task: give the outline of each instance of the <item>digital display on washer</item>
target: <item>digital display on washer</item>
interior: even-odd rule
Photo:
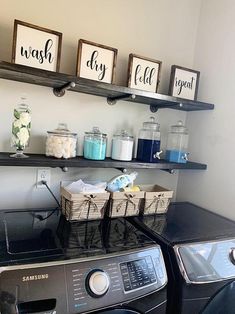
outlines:
[[[153,283],[157,281],[157,279],[154,267],[152,260],[150,256],[147,256],[147,257],[140,259],[128,262],[122,263],[120,264],[120,268],[125,291],[127,292],[136,289],[140,288]]]

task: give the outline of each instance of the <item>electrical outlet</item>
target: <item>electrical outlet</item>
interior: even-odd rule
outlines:
[[[43,183],[42,185],[42,181],[46,181],[47,184],[50,188],[50,182],[51,174],[50,169],[37,169],[37,170],[36,187],[39,188],[46,188],[46,187]]]

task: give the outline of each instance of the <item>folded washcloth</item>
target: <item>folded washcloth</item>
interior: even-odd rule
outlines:
[[[105,189],[107,185],[107,183],[105,182],[101,182],[94,184],[90,184],[84,183],[81,179],[79,180],[74,182],[65,187],[69,192],[74,193],[105,193],[107,192]]]

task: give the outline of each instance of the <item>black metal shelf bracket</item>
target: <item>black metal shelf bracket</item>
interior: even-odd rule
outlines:
[[[176,169],[159,169],[166,172],[172,175],[176,174]]]
[[[107,99],[107,103],[110,105],[115,105],[118,100],[129,100],[127,99],[134,100],[136,97],[136,95],[132,94],[126,94],[124,95],[123,95],[115,97],[108,97]]]
[[[115,169],[120,171],[125,174],[126,172],[127,174],[127,169],[125,168],[115,168]]]
[[[68,167],[64,166],[65,167],[60,167],[63,172],[68,172]]]
[[[150,105],[150,110],[152,113],[156,113],[158,111],[159,107],[155,105]]]
[[[65,91],[71,89],[69,88],[73,88],[77,85],[76,84],[75,82],[70,82],[66,84],[59,88],[54,88],[53,91],[54,95],[58,97],[61,97],[65,95]]]

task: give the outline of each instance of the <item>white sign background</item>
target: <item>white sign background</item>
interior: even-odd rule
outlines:
[[[33,67],[52,71],[56,71],[57,63],[57,55],[58,51],[59,37],[56,35],[29,27],[18,24],[17,27],[17,33],[15,57],[15,63]],[[31,46],[33,50],[34,49],[40,51],[45,51],[45,45],[48,39],[51,39],[53,43],[49,51],[52,55],[53,61],[51,64],[48,59],[49,58],[44,58],[43,63],[39,63],[38,59],[30,55],[29,59],[21,55],[21,47],[23,47],[27,52]]]
[[[114,60],[114,51],[96,46],[84,43],[82,43],[82,48],[80,64],[80,71],[79,76],[81,77],[104,82],[108,83],[112,83],[113,64]],[[99,79],[99,75],[102,74],[100,70],[96,71],[96,69],[91,69],[91,68],[87,66],[87,62],[91,59],[92,53],[97,50],[98,54],[96,60],[95,60],[99,68],[101,64],[106,67],[105,76],[104,74],[103,80]]]
[[[172,96],[183,98],[187,99],[194,100],[196,85],[197,79],[197,75],[196,73],[185,70],[175,68],[175,75],[174,79]],[[180,86],[176,85],[176,80],[186,81],[191,83],[192,79],[193,78],[194,78],[192,86],[192,89],[184,87],[182,87],[181,93],[180,90]],[[180,95],[179,93],[180,91]]]
[[[156,92],[157,81],[158,77],[159,68],[159,64],[146,60],[139,58],[133,57],[132,69],[131,74],[131,78],[130,85],[129,87],[138,89],[152,92]],[[155,70],[155,72],[153,76],[152,77],[152,82],[151,86],[150,84],[138,81],[136,85],[135,82],[135,74],[136,68],[139,64],[141,66],[141,70],[138,74],[138,76],[143,76],[145,68],[148,67],[150,68],[150,71],[153,67]]]

